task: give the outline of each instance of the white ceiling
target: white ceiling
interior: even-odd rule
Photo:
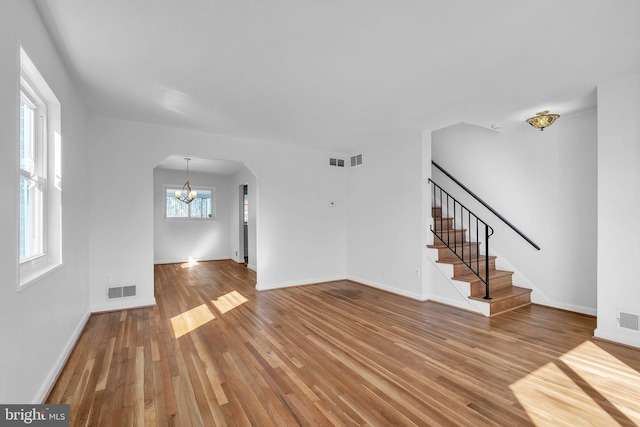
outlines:
[[[408,133],[448,126],[462,121],[482,125],[529,126],[522,120],[545,108],[562,115],[595,107],[595,85],[640,71],[640,0],[547,0],[525,1],[503,0],[323,0],[35,0],[41,14],[91,109],[100,114],[248,138],[294,143],[346,152],[373,142]]]
[[[194,172],[224,175],[232,175],[239,171],[245,166],[240,162],[227,160],[209,159],[190,157],[189,165],[189,172]],[[168,157],[156,165],[157,169],[177,170],[187,172],[187,161],[185,160],[185,156],[174,155]]]

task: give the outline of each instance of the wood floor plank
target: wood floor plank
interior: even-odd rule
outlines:
[[[229,260],[188,264],[155,265],[156,307],[92,315],[46,402],[71,404],[71,426],[315,426],[481,426],[640,425],[640,350],[593,339],[594,317],[534,305],[518,309],[490,319],[434,303],[413,301],[346,280],[263,292],[255,291],[255,273]]]

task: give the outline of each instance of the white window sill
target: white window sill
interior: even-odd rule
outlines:
[[[216,217],[207,217],[203,218],[199,217],[164,217],[164,221],[171,222],[199,222],[216,221]]]
[[[19,292],[30,286],[38,281],[44,277],[59,269],[63,264],[61,261],[60,263],[48,264],[42,267],[24,274],[20,275],[19,282],[17,289],[18,293]]]

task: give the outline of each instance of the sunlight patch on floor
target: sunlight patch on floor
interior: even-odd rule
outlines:
[[[563,362],[586,382],[622,414],[640,424],[640,373],[592,342],[588,341],[560,357]]]
[[[187,259],[189,260],[185,263],[182,263],[181,266],[184,270],[184,268],[188,268],[199,265],[199,262],[194,259],[191,256]]]
[[[585,419],[595,418],[605,420],[604,425],[617,425],[616,421],[598,405],[567,375],[554,363],[547,364],[512,384],[510,388],[534,424],[538,426],[571,426],[584,425]]]
[[[223,314],[236,307],[248,301],[243,295],[236,291],[232,291],[212,301],[216,308]]]
[[[614,425],[620,425],[620,420],[631,425],[640,425],[640,374],[599,347],[592,342],[587,341],[563,355],[555,362],[550,362],[512,384],[510,388],[534,424],[538,426]]]
[[[204,304],[199,306],[184,312],[171,318],[171,322],[174,334],[176,339],[186,334],[191,332],[201,326],[216,318],[209,308]]]

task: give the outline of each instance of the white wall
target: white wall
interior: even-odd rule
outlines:
[[[185,262],[191,257],[195,260],[216,260],[232,258],[230,243],[232,202],[232,198],[231,177],[218,174],[190,173],[189,177],[193,187],[210,187],[215,188],[215,220],[174,220],[165,218],[165,185],[174,188],[181,188],[186,178],[186,172],[160,169],[154,169],[154,264],[162,263]]]
[[[421,134],[410,135],[369,146],[363,150],[363,166],[349,168],[347,242],[348,277],[352,280],[419,300],[426,299],[423,289],[422,279],[424,231],[426,220],[423,216],[423,143]]]
[[[597,235],[596,164],[597,159],[596,110],[561,116],[556,124],[542,132],[535,130],[525,123],[511,130],[496,132],[475,126],[462,124],[434,132],[432,159],[463,183],[542,248],[538,251],[433,167],[433,179],[493,227],[496,231],[490,241],[492,252],[499,256],[497,264],[504,259],[513,266],[517,273],[513,284],[533,288],[532,300],[537,303],[584,313],[596,314],[596,239]]]
[[[21,0],[3,0],[0,4],[0,117],[0,179],[5,193],[0,211],[0,320],[0,403],[33,403],[42,401],[89,315],[88,258],[89,248],[87,238],[89,226],[87,196],[90,192],[87,184],[86,147],[87,132],[85,109],[48,36],[32,3]],[[62,121],[62,266],[20,292],[16,292],[18,269],[18,156],[19,41],[61,103]]]
[[[170,154],[241,161],[249,168],[226,180],[227,231],[221,231],[221,247],[203,257],[216,257],[227,249],[231,257],[238,248],[238,186],[248,182],[250,198],[250,266],[257,269],[259,290],[349,277],[360,282],[418,299],[427,299],[428,280],[424,272],[423,246],[427,240],[428,202],[425,183],[431,154],[431,135],[409,135],[365,148],[362,168],[330,168],[326,158],[346,155],[286,145],[245,140],[99,117],[87,119],[84,107],[30,0],[3,0],[0,4],[0,111],[1,118],[0,180],[14,197],[3,198],[0,220],[0,339],[5,350],[0,352],[0,403],[36,402],[42,400],[86,320],[89,312],[153,304],[154,222],[154,166]],[[640,347],[638,333],[617,328],[617,309],[640,313],[640,288],[633,283],[635,260],[640,259],[640,250],[632,241],[640,225],[623,218],[640,207],[640,130],[640,74],[599,86],[597,176],[595,111],[563,116],[557,124],[542,133],[527,128],[499,133],[463,126],[440,131],[433,134],[433,157],[527,233],[543,248],[539,253],[495,220],[494,248],[505,255],[535,287],[534,301],[591,314],[598,309],[598,336]],[[19,41],[62,103],[63,172],[62,233],[64,266],[17,293],[17,170]],[[137,284],[139,293],[133,300],[108,302],[104,295],[106,274],[113,284]],[[122,195],[127,196],[127,209],[121,209]],[[599,197],[596,221],[596,184]],[[596,259],[596,224],[599,228]],[[578,215],[564,215],[577,208]]]
[[[256,233],[257,287],[263,289],[344,278],[346,274],[345,173],[328,167],[328,157],[334,153],[287,145],[241,140],[204,133],[98,117],[90,117],[90,161],[92,165],[90,202],[91,210],[91,300],[94,311],[154,303],[153,288],[153,167],[169,155],[174,155],[242,161],[256,176],[254,203]],[[121,303],[107,302],[104,296],[104,275],[110,275],[113,283],[132,283],[138,285],[139,296]],[[129,192],[135,196],[128,199],[127,210],[113,202]],[[328,208],[328,200],[336,200],[336,207]]]
[[[640,332],[618,327],[618,310],[640,315],[640,287],[636,278],[640,249],[636,240],[640,233],[640,125],[640,73],[631,76],[598,86],[598,259],[597,263],[598,291],[598,320],[595,335],[602,338],[640,347]]]

